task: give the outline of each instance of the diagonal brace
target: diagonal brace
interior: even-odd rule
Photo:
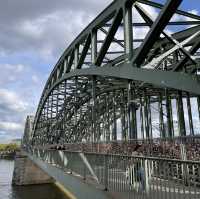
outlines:
[[[157,41],[160,35],[167,24],[175,12],[182,1],[183,0],[175,0],[177,1],[172,0],[168,0],[167,4],[164,7],[161,11],[155,22],[153,23],[152,27],[148,33],[144,41],[138,51],[135,57],[133,58],[132,63],[138,67],[140,67],[144,60],[156,41]]]

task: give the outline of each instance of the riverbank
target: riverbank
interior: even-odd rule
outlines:
[[[5,159],[14,160],[14,158],[17,150],[18,151],[20,150],[20,146],[16,144],[10,143],[8,144],[0,144],[0,159]]]

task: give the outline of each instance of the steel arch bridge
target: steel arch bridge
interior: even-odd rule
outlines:
[[[198,50],[200,46],[200,16],[195,15],[178,9],[183,0],[169,0],[163,5],[153,1],[143,0],[115,0],[86,27],[63,53],[50,75],[42,93],[35,117],[33,126],[32,145],[58,144],[88,142],[138,139],[143,138],[184,136],[195,135],[192,115],[191,98],[197,100],[196,112],[200,111],[199,55]],[[155,19],[149,11],[150,7],[155,9],[158,14]],[[189,122],[189,131],[187,130],[185,121],[186,114]],[[177,120],[174,116],[174,106],[176,107]],[[152,122],[157,116],[158,125]],[[175,128],[175,120],[177,121],[178,132]],[[187,109],[185,109],[184,101],[186,101]],[[174,32],[168,32],[171,27]]]

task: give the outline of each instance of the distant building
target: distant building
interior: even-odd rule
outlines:
[[[28,116],[27,116],[24,130],[23,143],[24,144],[29,143],[30,139],[31,141],[33,130],[34,116],[30,115]]]

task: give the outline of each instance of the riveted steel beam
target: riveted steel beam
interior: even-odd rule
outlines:
[[[132,8],[128,3],[128,5],[126,4],[124,8],[123,16],[124,26],[124,35],[125,51],[126,55],[128,55],[128,60],[130,61],[133,55],[133,36],[132,19]]]
[[[84,45],[83,50],[80,57],[77,65],[77,69],[80,69],[83,64],[85,59],[87,55],[87,53],[89,49],[91,42],[91,35],[89,34]]]
[[[106,54],[107,50],[108,50],[113,39],[115,34],[117,31],[122,19],[123,15],[122,10],[119,10],[116,14],[116,15],[113,20],[112,26],[111,26],[107,35],[102,46],[95,62],[95,65],[100,66]]]
[[[176,11],[175,13],[183,16],[198,20],[200,20],[200,16],[194,14],[189,12],[187,12],[180,10],[176,10]],[[136,0],[139,2],[143,4],[151,6],[156,8],[163,9],[164,6],[163,5],[156,2],[143,0]]]
[[[42,94],[35,118],[34,127],[34,135],[40,144],[49,143],[80,142],[83,141],[116,140],[118,136],[119,130],[116,123],[121,120],[122,132],[122,140],[128,139],[137,138],[137,117],[139,112],[141,120],[141,136],[149,138],[154,137],[154,116],[152,110],[155,107],[150,103],[158,102],[158,97],[160,93],[163,98],[160,102],[160,113],[161,123],[165,127],[165,119],[161,117],[164,115],[162,102],[166,102],[167,127],[168,132],[162,137],[173,136],[173,120],[170,100],[175,98],[178,89],[178,112],[180,135],[185,134],[183,120],[183,104],[181,104],[182,98],[186,97],[187,92],[191,97],[200,95],[200,86],[198,73],[195,75],[186,73],[196,71],[196,52],[199,46],[197,39],[189,41],[184,47],[193,46],[187,53],[183,47],[168,55],[164,63],[160,62],[154,69],[144,68],[140,68],[143,63],[147,64],[154,59],[164,56],[172,47],[196,34],[200,30],[200,26],[187,28],[181,31],[172,34],[172,38],[163,32],[166,25],[188,25],[190,22],[169,22],[171,16],[175,13],[191,17],[191,23],[199,17],[176,9],[182,0],[174,1],[168,0],[165,6],[157,4],[152,1],[134,0],[116,0],[107,8],[91,23],[86,28],[72,43],[63,54],[52,71]],[[160,14],[154,22],[143,12],[137,8],[137,2],[148,5],[161,8]],[[133,37],[133,27],[149,25],[150,30],[144,39],[138,39],[137,35]],[[132,18],[133,5],[139,11],[140,16],[145,19],[145,23],[133,23]],[[191,116],[190,104],[187,97],[188,111],[188,116]],[[141,43],[134,50],[133,46],[136,41]],[[102,30],[106,35],[104,41],[101,37]],[[122,31],[123,38],[117,34]],[[180,72],[185,66],[187,70]],[[127,87],[127,82],[129,82],[130,87]],[[193,23],[199,25],[199,21]],[[136,64],[139,67],[132,67]],[[159,36],[163,33],[164,37]],[[113,49],[114,45],[118,48]],[[192,62],[187,61],[191,59]]]
[[[158,40],[161,33],[173,15],[176,10],[179,6],[182,1],[183,0],[172,1],[174,0],[168,0],[168,2],[166,4],[163,8],[156,20],[153,24],[152,27],[147,35],[145,39],[134,58],[132,62],[134,66],[135,63],[137,67],[140,67],[142,63],[143,63],[145,58],[157,40]]]

